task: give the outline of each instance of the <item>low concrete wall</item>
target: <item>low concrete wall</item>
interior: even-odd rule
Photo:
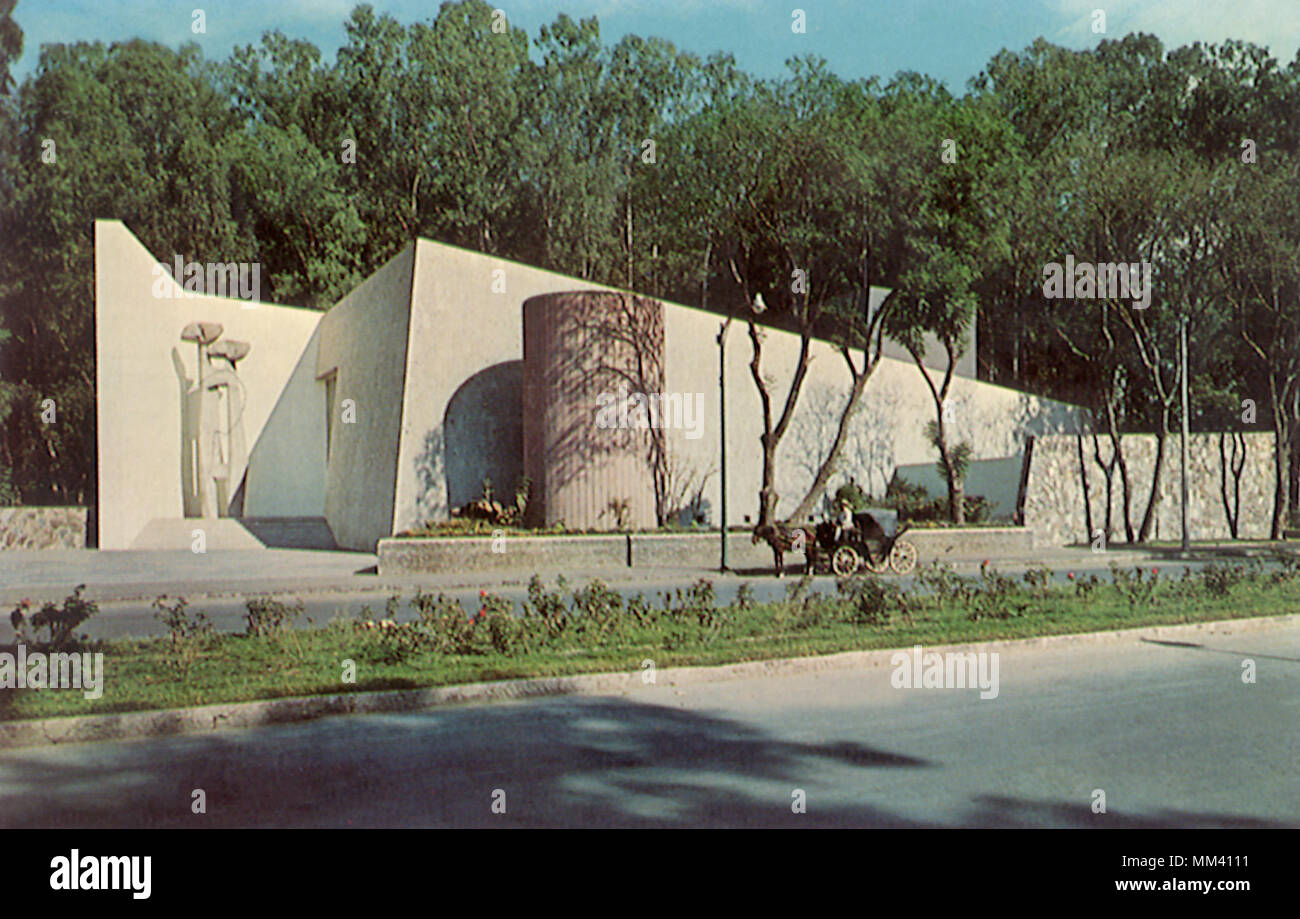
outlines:
[[[718,533],[646,534],[599,536],[506,536],[497,544],[490,538],[396,538],[379,540],[378,567],[380,575],[437,572],[508,570],[529,572],[535,570],[576,571],[593,568],[682,568],[717,569],[720,559],[720,541]],[[904,537],[918,547],[919,562],[949,559],[979,560],[985,557],[1032,556],[1032,532],[1022,527],[974,528],[952,529],[912,529]],[[770,547],[762,541],[755,545],[748,530],[728,535],[728,563],[731,570],[771,569],[773,558]],[[804,561],[801,553],[787,553],[787,565],[799,565]]]
[[[510,570],[520,571],[628,567],[628,538],[624,535],[608,536],[562,536],[530,537],[506,536],[499,542],[490,537],[462,537],[437,539],[399,538],[381,539],[377,545],[379,575],[439,572]]]
[[[920,564],[952,556],[969,559],[975,556],[1028,556],[1034,547],[1032,530],[1021,527],[972,527],[958,528],[911,529],[905,533],[904,538],[916,546]]]
[[[87,544],[87,507],[0,507],[0,550],[65,549],[76,549],[85,548]]]

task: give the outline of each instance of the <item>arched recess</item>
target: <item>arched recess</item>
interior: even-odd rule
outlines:
[[[496,499],[505,502],[513,497],[515,488],[523,472],[522,439],[522,396],[523,362],[517,360],[495,364],[471,376],[457,390],[448,403],[443,424],[448,509],[458,507],[481,497],[483,478],[490,478]]]

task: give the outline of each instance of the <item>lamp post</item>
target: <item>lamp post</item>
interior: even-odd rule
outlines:
[[[724,572],[729,571],[728,558],[727,489],[726,388],[725,376],[726,372],[725,347],[725,340],[730,321],[729,316],[727,321],[721,324],[717,339],[719,347],[719,396],[720,418],[719,440],[720,462],[720,570]]]
[[[1181,501],[1182,508],[1181,523],[1181,552],[1186,557],[1190,552],[1190,536],[1188,511],[1189,489],[1188,468],[1189,408],[1187,318],[1185,312],[1180,321],[1180,364],[1181,394]]]

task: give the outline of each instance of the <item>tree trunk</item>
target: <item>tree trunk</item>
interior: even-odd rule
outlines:
[[[1156,504],[1158,499],[1160,481],[1168,436],[1167,423],[1168,417],[1167,412],[1162,419],[1162,426],[1157,435],[1157,450],[1154,465],[1152,484],[1138,535],[1138,542],[1143,543],[1149,538],[1154,520]]]
[[[963,488],[946,442],[946,433],[943,427],[941,414],[939,425],[939,448],[947,486],[950,522],[955,525],[964,525],[964,502],[962,496]]]
[[[1274,465],[1275,492],[1273,513],[1270,531],[1270,540],[1280,540],[1287,523],[1288,509],[1289,457],[1289,447],[1288,426],[1284,416],[1279,413],[1274,416],[1274,446],[1275,450]]]
[[[839,419],[836,435],[827,457],[821,464],[807,493],[789,517],[789,521],[796,523],[806,521],[816,503],[821,497],[831,477],[835,473],[842,450],[847,438],[849,424],[876,364],[872,362],[861,374],[857,375],[850,390],[849,399]]]
[[[1086,464],[1083,446],[1083,437],[1081,433],[1075,437],[1079,464],[1084,508],[1085,524],[1086,530],[1084,543],[1089,544],[1092,538],[1093,525],[1090,501],[1090,495],[1086,470]]]

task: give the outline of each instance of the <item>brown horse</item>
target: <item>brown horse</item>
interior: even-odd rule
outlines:
[[[788,551],[801,551],[805,554],[806,574],[815,574],[817,543],[815,532],[805,528],[778,523],[773,523],[757,527],[753,532],[752,541],[755,545],[761,539],[769,543],[773,551],[775,572],[778,578],[784,577],[784,553]]]

